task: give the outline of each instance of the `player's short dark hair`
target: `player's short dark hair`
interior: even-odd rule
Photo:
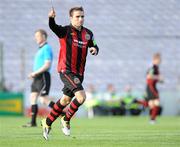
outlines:
[[[83,7],[81,6],[79,7],[72,7],[69,11],[69,16],[72,17],[74,11],[84,11]]]
[[[40,32],[43,36],[44,34],[44,36],[46,40],[48,36],[46,31],[42,29],[39,29],[35,31],[35,33]]]
[[[161,57],[161,55],[158,51],[157,53],[154,53],[153,58],[156,59]]]

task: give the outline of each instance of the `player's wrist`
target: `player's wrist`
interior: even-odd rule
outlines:
[[[39,74],[37,72],[33,72],[32,75],[34,77],[35,77]]]

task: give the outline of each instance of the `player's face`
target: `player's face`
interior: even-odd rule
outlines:
[[[159,65],[161,62],[161,57],[156,58],[154,60],[155,64]]]
[[[158,62],[159,65],[161,62],[161,58],[159,57],[157,62]]]
[[[38,45],[39,44],[40,45],[41,44],[45,41],[45,37],[39,32],[36,32],[35,35],[35,39]]]
[[[71,14],[73,15],[70,17],[71,24],[75,27],[78,28],[82,26],[84,22],[84,12],[82,11],[75,11]]]

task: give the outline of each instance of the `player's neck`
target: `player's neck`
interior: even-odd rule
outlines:
[[[159,64],[157,63],[153,63],[154,66],[159,66]]]
[[[43,41],[43,42],[39,44],[39,48],[40,48],[45,45],[43,44],[46,44],[46,41]]]
[[[76,26],[72,24],[72,28],[73,26],[76,30],[81,31],[82,27],[83,26]]]

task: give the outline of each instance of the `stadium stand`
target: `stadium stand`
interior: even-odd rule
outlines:
[[[162,91],[172,90],[176,90],[178,80],[180,73],[180,56],[179,52],[180,44],[179,38],[180,38],[179,26],[180,14],[180,1],[174,0],[170,0],[166,1],[162,0],[153,0],[149,1],[139,0],[136,1],[132,0],[112,0],[107,2],[106,0],[87,1],[83,0],[72,0],[64,1],[52,0],[57,13],[56,19],[58,24],[68,24],[68,11],[71,6],[78,5],[82,5],[85,9],[86,16],[85,25],[93,30],[96,39],[100,49],[98,59],[89,55],[86,68],[85,80],[84,84],[85,86],[93,83],[102,90],[108,83],[112,83],[120,90],[125,86],[123,85],[131,84],[135,90],[144,92],[145,80],[145,76],[147,67],[150,63],[152,54],[157,51],[162,53],[163,60],[161,70],[165,78],[165,82],[163,85],[159,86]],[[0,4],[0,16],[4,19],[0,19],[0,40],[4,45],[4,74],[7,85],[14,85],[13,89],[17,91],[22,88],[21,82],[25,80],[25,91],[28,91],[30,81],[24,76],[31,72],[33,57],[37,47],[33,39],[34,31],[39,28],[43,28],[46,29],[49,35],[49,43],[53,46],[55,59],[57,58],[59,48],[56,36],[52,33],[48,27],[48,12],[51,7],[50,1],[37,0],[3,0]],[[62,86],[59,80],[59,77],[56,71],[56,66],[57,62],[55,60],[53,67],[52,92],[58,92],[61,90]],[[24,54],[25,57],[22,61],[21,56],[22,49],[26,50]],[[25,69],[23,69],[22,62],[25,64]]]

